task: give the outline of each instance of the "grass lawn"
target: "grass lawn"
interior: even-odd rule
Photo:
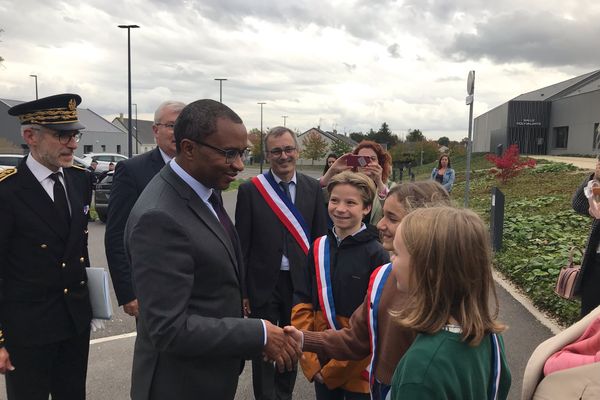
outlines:
[[[482,153],[475,153],[472,158],[472,169],[470,187],[469,206],[489,222],[492,187],[496,186],[505,194],[505,218],[502,250],[494,255],[495,267],[523,291],[539,309],[547,312],[563,324],[570,324],[578,319],[580,305],[578,301],[564,301],[554,294],[553,290],[560,268],[566,264],[570,247],[575,245],[584,251],[591,222],[590,218],[576,214],[571,207],[571,197],[588,172],[571,168],[561,163],[548,164],[545,160],[540,161],[536,169],[529,169],[507,183],[502,184],[489,175],[488,171],[491,166]],[[452,193],[453,199],[458,207],[464,204],[465,177],[466,163],[465,157],[452,158],[452,166],[456,172],[456,181]],[[428,179],[432,169],[437,162],[413,169],[417,180]],[[579,253],[576,258],[576,262],[581,261]]]

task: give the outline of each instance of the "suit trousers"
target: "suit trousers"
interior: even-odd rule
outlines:
[[[581,283],[581,316],[582,318],[600,305],[600,254],[596,253],[589,264],[584,271],[585,274]]]
[[[292,399],[292,395],[296,379],[297,371],[297,365],[293,371],[278,372],[272,362],[264,362],[261,357],[252,360],[252,371],[254,395],[256,400],[277,400]],[[273,324],[283,327],[291,324],[292,297],[293,291],[291,279],[289,271],[279,271],[278,281],[275,290],[273,294],[267,303],[258,308],[251,305],[252,312],[251,317],[267,320]]]
[[[86,396],[86,380],[89,348],[90,330],[88,329],[81,334],[59,342],[35,346],[19,346],[7,345],[7,351],[16,370],[6,373],[6,384],[8,400],[48,400],[50,394],[53,400],[84,400]]]

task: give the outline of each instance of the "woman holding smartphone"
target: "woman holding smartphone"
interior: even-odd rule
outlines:
[[[363,221],[373,227],[381,220],[383,214],[382,205],[389,191],[388,184],[388,180],[391,173],[392,161],[391,155],[383,149],[381,145],[373,141],[365,140],[358,144],[352,153],[344,154],[334,162],[325,174],[320,180],[321,186],[326,187],[333,176],[346,170],[352,170],[366,174],[376,184],[377,192],[373,204],[371,212]]]

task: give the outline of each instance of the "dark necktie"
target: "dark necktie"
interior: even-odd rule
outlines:
[[[289,188],[290,184],[291,183],[282,181],[279,183],[287,197],[288,197],[288,199],[292,200],[291,194]]]
[[[57,172],[50,175],[51,179],[54,181],[53,190],[54,203],[59,213],[65,220],[69,225],[70,221],[70,214],[65,189],[59,178],[61,172]]]
[[[209,202],[212,206],[216,213],[221,224],[225,230],[235,248],[236,242],[236,237],[233,224],[225,210],[217,193],[214,190],[209,198]]]
[[[284,254],[287,258],[288,251],[287,247],[287,243],[289,232],[288,234],[287,228],[284,227],[283,243],[282,250],[283,256]],[[289,189],[290,183],[288,182],[281,181],[279,184],[286,195],[291,202],[292,200],[291,194]]]

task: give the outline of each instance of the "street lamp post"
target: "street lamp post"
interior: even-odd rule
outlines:
[[[118,25],[118,27],[123,29],[127,29],[128,47],[128,157],[131,158],[132,156],[132,114],[131,91],[131,54],[130,37],[130,33],[132,28],[139,28],[139,25]]]
[[[138,114],[137,103],[134,103],[131,105],[135,106],[135,130],[136,148],[136,154],[139,154],[138,143],[139,145],[138,134]]]
[[[283,126],[286,127],[286,121],[288,117],[287,115],[284,115],[282,116],[283,120]]]
[[[35,80],[35,85],[36,101],[38,98],[38,82],[37,80],[38,76],[34,74],[30,74],[29,76],[34,78]]]
[[[222,83],[228,79],[226,78],[216,78],[213,80],[219,81],[220,93],[220,100],[219,100],[222,104]]]
[[[260,172],[262,175],[263,171],[263,160],[264,156],[263,141],[263,105],[267,103],[265,102],[260,102],[256,103],[259,104],[261,109],[261,120],[260,126],[261,124],[260,131],[260,153],[261,151],[260,158]]]

